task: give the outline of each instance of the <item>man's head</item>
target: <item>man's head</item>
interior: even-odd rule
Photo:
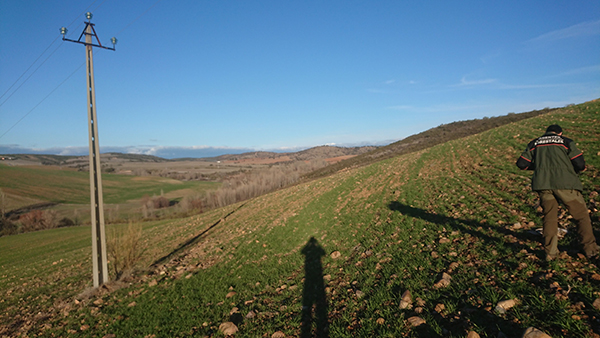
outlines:
[[[562,129],[559,125],[555,124],[552,125],[551,125],[546,129],[546,133],[554,133],[558,135],[562,134]]]

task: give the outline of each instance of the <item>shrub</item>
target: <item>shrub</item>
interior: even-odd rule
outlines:
[[[58,227],[67,227],[74,226],[75,224],[75,222],[69,218],[67,217],[63,217],[58,223]]]
[[[58,225],[57,215],[56,211],[50,210],[33,210],[19,217],[19,222],[21,223],[23,232],[28,232],[56,228]]]
[[[137,265],[141,259],[145,250],[142,246],[141,237],[142,239],[142,228],[140,223],[136,223],[130,222],[126,228],[118,227],[112,227],[107,242],[107,251],[109,256],[109,260],[114,273],[117,280],[127,276],[134,272]]]
[[[8,219],[4,218],[5,219],[0,219],[0,237],[3,236],[13,235],[19,233],[19,226]]]
[[[198,210],[201,214],[203,211],[203,204],[204,206],[203,199],[205,198],[197,195],[188,195],[183,198],[179,203],[179,208],[185,213],[187,213],[193,210]]]
[[[154,209],[157,209],[169,207],[169,200],[163,196],[157,196],[159,197],[154,197],[152,200],[152,202]]]

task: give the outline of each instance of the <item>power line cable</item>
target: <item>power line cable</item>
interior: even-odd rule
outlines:
[[[85,65],[85,61],[73,72],[64,80],[57,86],[48,94],[37,104],[28,112],[20,119],[15,123],[5,132],[1,135],[0,134],[0,139],[4,136],[18,124],[30,114],[49,97],[68,80],[80,69]]]
[[[6,91],[0,97],[1,100],[16,84],[35,64],[44,54],[56,41],[59,37],[56,37],[50,44],[33,62]]]
[[[0,140],[3,137],[30,114],[49,97],[60,87],[76,73],[85,63],[84,62],[64,80],[57,86],[27,113],[0,136]],[[154,8],[154,7],[163,0],[158,0],[141,14],[132,21],[117,33],[117,35],[127,29],[135,22],[147,13],[150,9]],[[107,1],[105,0],[95,9],[99,9],[98,8]],[[58,50],[58,47],[44,62]],[[90,7],[98,0],[95,0],[84,12]],[[73,24],[77,19],[75,19],[69,26]],[[25,81],[31,77],[30,75]],[[57,40],[55,39],[53,43]],[[21,84],[19,88],[23,85]],[[15,93],[13,92],[11,96]],[[4,101],[5,103],[8,99]],[[3,102],[0,106],[4,104]],[[35,70],[39,69],[39,67]]]
[[[48,46],[32,63],[19,77],[0,97],[1,100],[25,75],[36,63],[55,43],[60,37],[58,35]],[[0,107],[10,99],[10,97],[16,93],[29,79],[41,66],[40,64],[30,75],[30,76],[25,79],[12,93],[0,106]],[[94,0],[82,13],[83,14],[98,0]],[[76,17],[67,27],[72,26],[78,19]],[[52,53],[49,57],[45,59],[42,65],[47,61],[50,56],[56,52],[57,48]],[[95,9],[97,9],[107,0],[105,0]],[[80,14],[78,17],[82,16]]]
[[[132,21],[117,33],[116,35],[118,35],[128,28],[139,19],[145,15],[149,11],[162,1],[163,0],[157,0],[155,3],[148,8],[141,14]]]
[[[0,103],[0,107],[6,103],[25,83],[38,71],[62,45],[63,44],[59,45],[58,46],[38,67],[21,83],[4,101],[5,102]]]

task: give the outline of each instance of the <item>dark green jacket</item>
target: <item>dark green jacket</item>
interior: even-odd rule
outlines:
[[[532,187],[533,191],[562,189],[583,191],[583,187],[577,175],[577,173],[585,169],[585,162],[582,151],[578,149],[573,140],[551,132],[531,141],[521,155],[516,164],[521,169],[535,170],[532,179]]]

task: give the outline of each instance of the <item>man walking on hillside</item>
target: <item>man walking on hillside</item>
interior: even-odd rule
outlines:
[[[543,209],[543,227],[544,247],[547,261],[554,259],[558,256],[558,201],[562,202],[566,206],[578,225],[578,231],[585,254],[589,258],[598,256],[600,248],[596,243],[587,207],[582,194],[583,186],[576,173],[584,171],[586,167],[582,151],[577,148],[574,141],[562,135],[562,128],[558,125],[550,125],[544,135],[531,141],[516,163],[520,169],[535,170],[532,179],[532,190],[538,192],[540,199],[540,203]]]

